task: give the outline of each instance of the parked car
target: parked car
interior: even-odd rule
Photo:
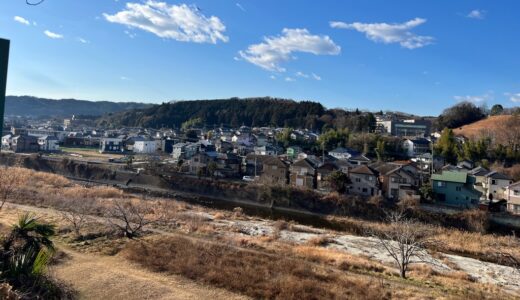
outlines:
[[[255,180],[254,176],[243,176],[242,180],[248,182],[253,182]]]

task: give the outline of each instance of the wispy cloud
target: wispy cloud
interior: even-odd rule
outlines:
[[[120,80],[125,81],[130,81],[131,79],[131,78],[124,76],[120,76]]]
[[[237,1],[236,5],[238,8],[244,12],[246,12],[245,8],[239,3]]]
[[[489,92],[482,95],[472,95],[458,96],[454,96],[454,99],[459,102],[470,102],[478,104],[483,103],[485,102],[493,99],[493,93],[491,92]]]
[[[287,82],[293,82],[296,80],[294,78],[290,77],[285,77],[284,81],[285,80]]]
[[[505,93],[505,96],[509,97],[509,100],[516,103],[520,103],[520,93]]]
[[[296,52],[309,53],[316,55],[338,55],[341,50],[340,46],[336,45],[330,37],[323,35],[313,35],[306,29],[288,29],[286,28],[282,30],[282,34],[278,36],[265,37],[262,43],[250,45],[247,50],[241,51],[238,54],[245,60],[266,70],[281,72],[287,71],[280,65],[284,62],[296,59],[292,54]]]
[[[55,33],[48,30],[45,30],[44,33],[46,36],[52,39],[62,39],[65,37],[61,34]]]
[[[415,34],[411,30],[420,25],[424,24],[428,20],[421,18],[416,18],[404,23],[362,23],[358,22],[352,23],[347,23],[335,21],[329,23],[332,28],[345,29],[352,29],[365,34],[367,38],[375,42],[381,42],[387,44],[398,43],[403,47],[409,49],[414,49],[423,47],[431,44],[434,42],[434,38],[430,36],[423,36]]]
[[[474,10],[473,10],[466,15],[466,17],[474,19],[479,19],[481,20],[485,18],[486,12],[485,10],[480,10],[476,9]]]
[[[77,38],[76,40],[81,43],[86,44],[90,43],[91,42],[81,37],[77,37]]]
[[[224,35],[226,28],[219,18],[215,16],[206,17],[197,6],[184,4],[176,5],[171,5],[167,3],[153,0],[149,0],[143,3],[127,3],[125,9],[112,15],[105,13],[103,15],[106,20],[112,23],[116,23],[143,30],[154,34],[159,37],[166,39],[171,39],[184,42],[207,43],[215,44],[219,41],[226,42],[230,39]]]
[[[24,18],[19,16],[16,16],[12,19],[17,22],[25,25],[30,26],[31,23],[28,20]]]
[[[299,77],[307,79],[321,80],[321,77],[317,75],[314,73],[309,74],[298,71],[298,72],[295,73],[296,78],[297,77]]]
[[[295,76],[304,78],[308,78],[310,77],[309,75],[299,71],[300,72],[296,72],[295,75]]]
[[[270,77],[269,78],[273,80],[276,80],[278,78],[274,75],[270,75]]]

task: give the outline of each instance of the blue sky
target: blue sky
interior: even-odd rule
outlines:
[[[47,0],[38,6],[27,6],[24,0],[0,1],[0,37],[10,39],[12,44],[7,92],[11,95],[32,95],[42,97],[99,100],[153,102],[158,103],[171,100],[266,96],[318,101],[330,108],[337,107],[377,110],[398,110],[434,116],[459,101],[468,100],[479,104],[512,106],[520,104],[520,38],[520,1],[386,1],[308,1],[296,0],[230,1],[198,0],[191,2],[164,0]]]

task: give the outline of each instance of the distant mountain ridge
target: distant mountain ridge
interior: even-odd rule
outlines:
[[[148,108],[154,106],[154,104],[150,104],[130,102],[93,101],[70,99],[62,99],[58,100],[34,97],[32,96],[7,96],[5,106],[5,115],[12,115],[29,117],[52,116],[61,117],[73,115],[83,115],[100,116],[109,113],[114,113],[128,110]]]

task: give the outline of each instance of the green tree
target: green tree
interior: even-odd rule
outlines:
[[[344,173],[340,171],[333,171],[327,178],[330,184],[332,189],[333,189],[337,192],[341,193],[345,192],[347,183],[348,183],[348,176]]]
[[[377,143],[375,151],[377,156],[378,161],[385,161],[386,157],[386,142],[383,140],[378,140]]]
[[[456,163],[458,156],[458,146],[454,135],[452,130],[446,127],[442,132],[441,136],[438,141],[435,147],[436,154],[442,156],[447,162],[452,163]]]
[[[208,175],[212,178],[214,178],[216,170],[217,170],[218,166],[215,161],[212,161],[208,163],[207,168]]]
[[[342,129],[334,130],[336,129],[331,129],[320,135],[318,142],[324,149],[328,151],[332,150],[337,147],[343,147],[347,144],[349,137],[349,133],[348,129]]]
[[[503,110],[504,110],[502,105],[498,104],[496,104],[492,106],[490,113],[493,116],[502,114]]]

